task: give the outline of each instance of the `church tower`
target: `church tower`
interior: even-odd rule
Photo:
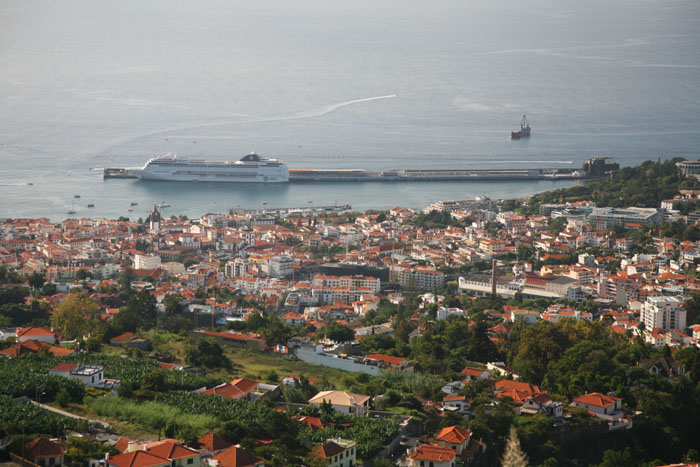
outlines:
[[[156,233],[160,231],[161,220],[161,216],[155,203],[153,209],[150,215],[150,228],[151,232]]]

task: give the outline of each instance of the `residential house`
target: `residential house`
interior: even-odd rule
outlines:
[[[163,442],[148,447],[146,451],[159,457],[169,460],[171,467],[200,467],[201,463],[200,458],[200,454],[196,451],[181,445],[171,440],[167,440]]]
[[[27,340],[33,340],[50,344],[55,344],[59,342],[59,335],[52,330],[43,327],[32,326],[23,328],[17,330],[17,342],[23,342]]]
[[[171,461],[165,458],[160,457],[154,454],[141,450],[134,451],[112,456],[106,458],[107,467],[171,467]]]
[[[209,433],[204,435],[198,439],[198,443],[200,447],[200,454],[205,457],[210,457],[232,446],[232,444],[223,438],[213,433]]]
[[[367,415],[369,408],[369,401],[372,397],[347,392],[330,390],[331,391],[322,391],[307,401],[311,405],[319,407],[324,403],[330,403],[333,409],[342,413],[357,416],[363,416]]]
[[[30,460],[35,464],[44,467],[62,466],[64,463],[64,451],[62,446],[47,439],[42,437],[39,437],[29,443],[26,447],[26,458]]]
[[[21,355],[45,351],[54,356],[60,357],[72,355],[76,352],[71,348],[66,348],[49,344],[49,343],[32,340],[26,340],[1,351],[0,350],[0,355],[10,358]]]
[[[94,387],[104,387],[105,383],[103,367],[99,366],[89,366],[73,363],[60,363],[49,370],[49,374],[52,375],[64,377],[80,381],[87,386]]]
[[[471,401],[464,396],[460,395],[449,395],[443,397],[443,406],[445,410],[454,411],[459,414],[465,416],[469,416],[470,413]]]
[[[464,382],[469,382],[481,379],[485,380],[489,378],[489,371],[484,369],[468,367],[466,367],[459,373],[465,377]]]
[[[446,427],[441,430],[436,437],[437,444],[440,446],[450,448],[456,450],[459,455],[469,446],[472,434],[471,430],[458,426],[449,426],[451,427]]]
[[[400,357],[396,357],[375,353],[370,353],[365,357],[364,362],[377,364],[391,370],[399,370],[409,372],[413,372],[414,366],[405,359]]]
[[[231,446],[215,455],[210,460],[209,464],[214,467],[264,467],[264,461],[254,456],[245,450],[235,446]]]
[[[457,451],[454,449],[437,445],[419,445],[412,453],[407,456],[408,467],[455,467],[456,463]]]
[[[594,392],[575,398],[570,405],[572,406],[584,408],[593,416],[609,421],[610,430],[623,426],[627,428],[631,428],[631,421],[625,420],[621,405],[622,399],[611,395]]]
[[[311,452],[311,456],[323,460],[326,465],[330,467],[352,467],[356,465],[356,445],[355,441],[339,439],[329,439],[326,443],[314,447]]]

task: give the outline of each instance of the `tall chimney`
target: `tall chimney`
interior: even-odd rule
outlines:
[[[491,284],[491,293],[492,297],[496,297],[496,258],[492,259],[492,265]]]

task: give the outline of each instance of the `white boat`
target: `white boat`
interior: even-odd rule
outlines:
[[[181,159],[174,155],[167,155],[150,159],[141,169],[129,169],[130,173],[143,180],[152,180],[202,182],[269,183],[284,183],[289,181],[289,173],[286,164],[279,160],[262,157],[252,152],[238,161],[211,161],[192,159]]]

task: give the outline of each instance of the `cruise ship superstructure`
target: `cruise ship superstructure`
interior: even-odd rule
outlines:
[[[197,182],[277,183],[284,183],[289,181],[289,173],[286,164],[277,159],[266,158],[253,153],[247,155],[238,161],[210,161],[195,159],[183,159],[171,154],[150,159],[141,169],[128,169],[129,173],[142,180],[182,181]]]

